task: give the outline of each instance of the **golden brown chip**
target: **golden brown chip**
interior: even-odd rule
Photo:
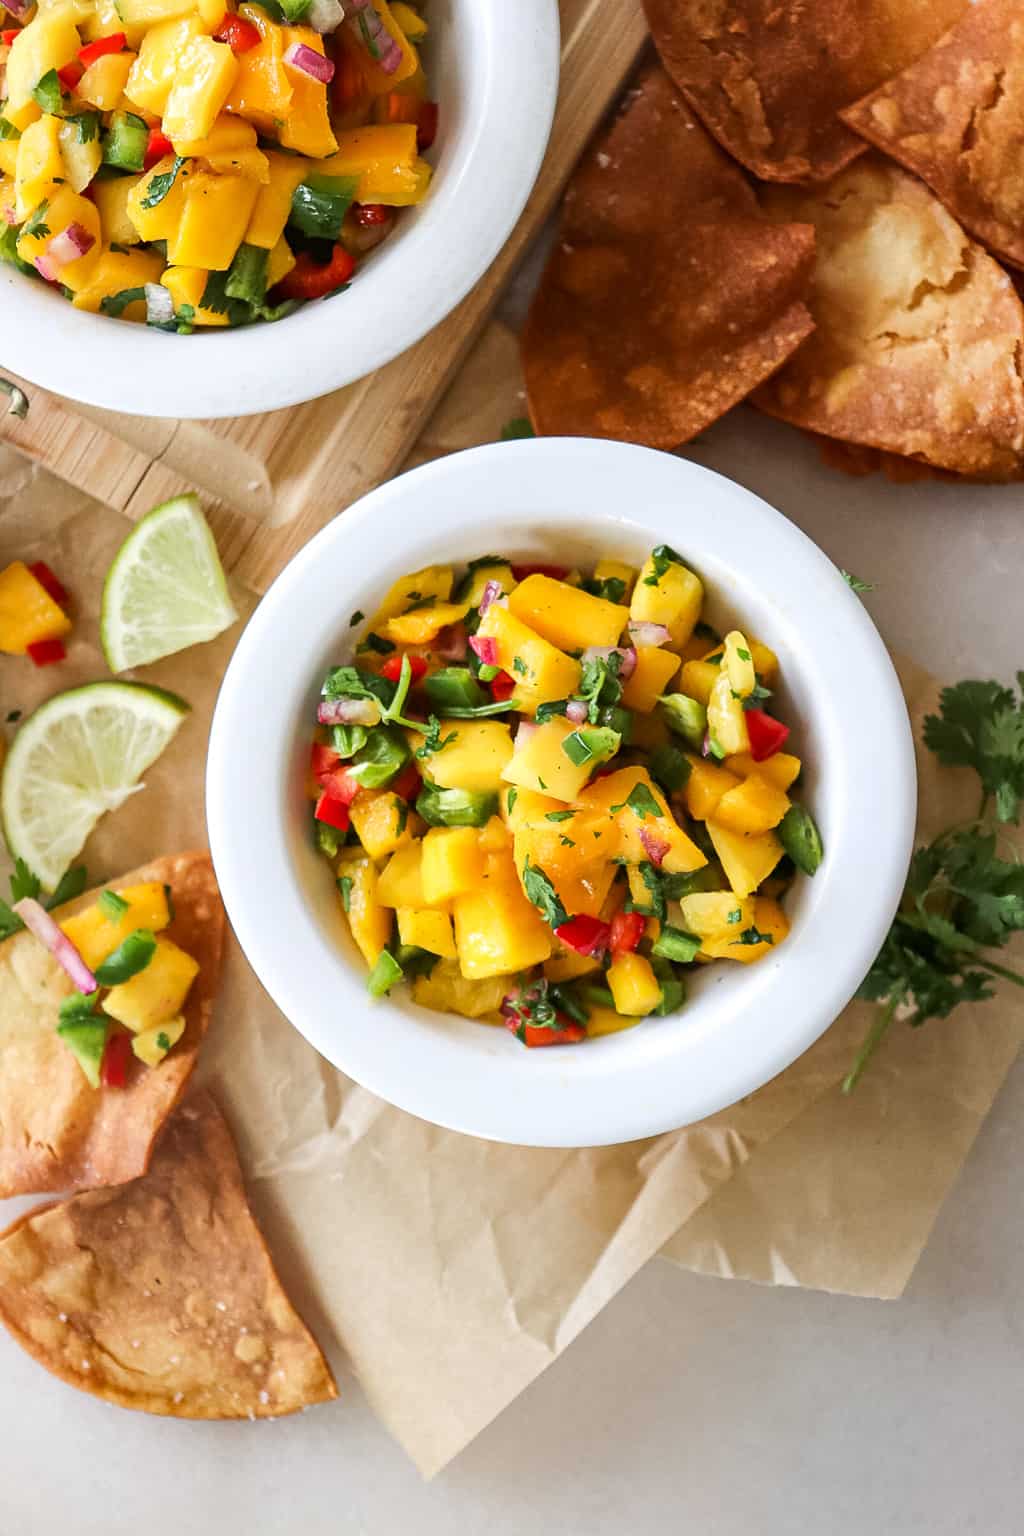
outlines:
[[[93,1089],[56,1031],[60,1001],[72,988],[50,954],[26,931],[0,944],[0,1196],[63,1191],[122,1183],[145,1172],[156,1136],[184,1090],[210,1019],[219,980],[224,928],[224,914],[209,855],[200,851],[158,859],[113,883],[122,887],[152,880],[171,886],[175,918],[165,933],[198,961],[201,968],[185,1001],[186,1031],[162,1064],[153,1070],[132,1058],[126,1087]],[[57,913],[62,918],[96,900],[95,890]]]
[[[813,221],[817,232],[817,256],[810,305],[818,328],[788,365],[753,397],[766,412],[822,434],[918,459],[936,467],[979,478],[1008,479],[1019,475],[1024,444],[1024,394],[1020,372],[1024,325],[1024,310],[1008,274],[970,239],[922,183],[890,163],[872,155],[857,162],[825,188],[766,188],[765,203],[775,218]]]
[[[248,1206],[231,1134],[209,1093],[191,1095],[169,1121],[146,1175],[115,1189],[95,1190],[24,1216],[0,1237],[0,1319],[18,1342],[46,1368],[70,1384],[120,1406],[186,1419],[260,1418],[290,1413],[337,1396],[332,1375],[317,1345],[288,1300]]]
[[[522,355],[530,412],[539,433],[595,435],[671,449],[699,433],[780,366],[812,328],[802,299],[813,261],[813,231],[805,225],[776,228],[763,219],[746,179],[706,134],[657,65],[644,73],[623,114],[593,144],[570,184],[558,238],[523,332]]]
[[[837,111],[872,89],[928,49],[964,12],[970,0],[644,0],[649,25],[666,68],[723,147],[763,179],[799,182],[827,179],[862,152],[863,144],[837,117]]]
[[[979,0],[963,20],[923,57],[842,114],[848,124],[925,180],[965,227],[999,254],[1024,267],[1024,11],[1019,0]]]

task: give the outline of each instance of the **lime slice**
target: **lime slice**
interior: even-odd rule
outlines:
[[[69,690],[48,700],[23,723],[13,741],[4,766],[0,798],[5,834],[11,853],[24,859],[47,891],[53,891],[100,817],[143,787],[138,780],[170,742],[190,707],[176,695],[136,683],[104,682]]]
[[[230,598],[214,540],[195,495],[184,495],[158,506],[142,519],[121,546],[108,573],[104,587],[101,616],[101,641],[107,662],[113,673],[144,665],[216,636],[238,619]]]

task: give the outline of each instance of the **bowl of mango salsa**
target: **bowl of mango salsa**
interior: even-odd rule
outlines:
[[[524,201],[545,141],[558,60],[545,60],[543,26],[533,29],[536,125],[513,155],[495,139],[490,111],[467,87],[493,51],[508,58],[507,22],[465,15],[471,6],[416,0],[42,0],[10,0],[0,46],[0,273],[20,281],[19,308],[43,298],[66,301],[75,315],[103,319],[124,346],[126,331],[147,343],[154,366],[128,382],[135,409],[163,413],[172,390],[185,415],[210,415],[209,389],[225,387],[207,347],[213,333],[257,330],[268,387],[248,372],[231,371],[232,415],[281,403],[282,392],[316,393],[319,374],[333,387],[352,373],[385,360],[454,304],[491,257]],[[86,360],[60,356],[61,392],[88,398],[112,391],[94,347]],[[293,327],[286,361],[276,366],[267,326],[316,305],[319,326],[306,351]],[[34,348],[25,368],[17,323],[4,362],[34,380],[52,353],[33,313]],[[506,196],[466,206],[460,181],[494,173],[494,154],[502,154]],[[202,370],[185,364],[177,338],[204,336]],[[522,41],[504,64],[499,97],[529,50]],[[535,22],[553,9],[551,0],[529,0]],[[415,236],[428,225],[432,233],[425,247]]]
[[[284,1011],[342,1070],[414,1113],[476,1134],[534,1144],[594,1144],[654,1133],[701,1117],[758,1087],[816,1038],[847,1003],[869,966],[897,904],[913,832],[914,774],[909,724],[895,672],[863,607],[825,556],[779,514],[740,488],[679,459],[622,444],[543,439],[471,451],[417,471],[376,492],[318,537],[277,581],[242,640],[219,703],[211,746],[208,806],[214,857],[233,923],[249,958]],[[257,762],[255,804],[241,803],[231,787],[230,748],[261,675],[266,706],[285,739],[273,747],[259,722],[246,759]],[[281,898],[263,904],[246,893],[271,889]],[[293,638],[310,670],[297,677]]]

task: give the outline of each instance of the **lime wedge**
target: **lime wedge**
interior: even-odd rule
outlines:
[[[100,817],[143,787],[138,781],[171,740],[190,708],[173,694],[136,683],[103,682],[73,689],[51,698],[24,721],[14,739],[4,765],[0,800],[5,834],[11,853],[24,859],[47,891],[53,891]]]
[[[118,551],[105,581],[101,614],[101,641],[108,665],[114,673],[151,662],[217,636],[238,618],[230,599],[214,540],[195,495],[183,495],[156,507],[139,522]]]

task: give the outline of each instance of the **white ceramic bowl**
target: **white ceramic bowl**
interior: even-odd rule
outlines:
[[[404,212],[391,236],[361,268],[347,294],[307,306],[281,322],[179,337],[76,310],[46,286],[0,263],[0,366],[48,390],[89,404],[146,416],[210,418],[270,411],[319,397],[379,368],[423,337],[456,306],[492,263],[517,221],[533,186],[545,150],[557,94],[559,66],[558,0],[516,0],[516,4],[458,0],[431,0],[431,35],[425,57],[432,89],[440,105],[440,134],[429,156],[436,169],[431,191],[422,205]]]
[[[823,553],[779,513],[745,489],[687,461],[637,447],[580,439],[541,439],[479,448],[422,467],[377,489],[323,530],[284,570],[249,622],[225,678],[213,723],[207,781],[207,814],[214,862],[234,932],[266,989],[297,1028],[336,1066],[395,1105],[442,1125],[496,1140],[535,1145],[592,1145],[638,1138],[697,1120],[754,1090],[789,1064],[823,1032],[854,993],[882,943],[900,897],[912,844],[916,790],[912,737],[897,677],[864,607]],[[753,967],[711,965],[697,977],[682,1011],[576,1047],[527,1051],[506,1031],[416,1007],[402,992],[376,1004],[365,993],[366,972],[347,933],[328,863],[313,849],[305,787],[316,701],[325,670],[351,656],[350,614],[372,611],[393,579],[433,562],[461,562],[486,552],[586,566],[604,553],[637,563],[657,543],[670,542],[705,577],[711,622],[736,621],[779,653],[783,683],[778,704],[806,766],[801,789],[822,830],[826,856],[814,879],[798,878],[787,903],[794,929],[783,946]]]

